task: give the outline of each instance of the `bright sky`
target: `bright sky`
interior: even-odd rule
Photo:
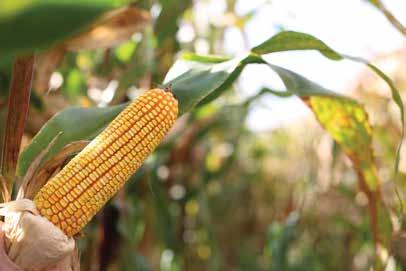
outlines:
[[[371,59],[375,55],[389,52],[405,45],[405,40],[387,21],[382,14],[364,0],[272,0],[272,4],[265,0],[239,0],[237,6],[237,14],[244,14],[258,7],[256,14],[246,27],[246,31],[250,47],[257,45],[282,29],[300,31],[314,35],[338,51],[347,54]],[[289,52],[274,54],[268,57],[269,61],[297,72],[318,83],[332,90],[343,92],[350,90],[363,66],[347,61],[334,62],[326,59],[315,52]],[[251,113],[248,120],[248,126],[254,130],[264,130],[279,126],[310,114],[309,110],[296,98],[283,99],[275,97],[268,97],[261,100]],[[243,95],[250,95],[257,92],[260,87],[265,85],[278,89],[284,88],[281,82],[267,67],[257,66],[249,66],[243,73],[238,82]],[[230,29],[226,34],[225,43],[226,53],[237,54],[245,51],[243,39],[237,30]],[[383,1],[393,13],[406,24],[406,0],[388,0]],[[218,3],[223,1],[212,1]]]

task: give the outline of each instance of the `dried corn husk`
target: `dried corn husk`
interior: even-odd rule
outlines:
[[[58,266],[60,271],[78,270],[71,267],[76,264],[72,255],[76,253],[75,248],[75,242],[73,238],[69,238],[58,228],[45,218],[40,215],[32,201],[27,199],[22,199],[2,204],[0,204],[0,216],[5,216],[5,221],[2,227],[5,236],[7,252],[12,261],[26,271],[40,271],[51,267]]]

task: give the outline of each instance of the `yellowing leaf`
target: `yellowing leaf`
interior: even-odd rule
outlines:
[[[379,180],[376,167],[373,158],[373,154],[371,146],[372,140],[372,129],[368,120],[368,116],[363,106],[351,99],[339,97],[319,96],[314,96],[304,99],[312,110],[323,127],[341,147],[346,154],[352,161],[357,172],[364,181],[370,190],[375,191],[379,189]]]

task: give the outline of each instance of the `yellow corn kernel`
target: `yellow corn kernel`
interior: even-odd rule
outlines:
[[[72,236],[78,233],[117,191],[121,188],[128,179],[142,164],[147,157],[161,141],[175,121],[178,114],[178,104],[171,92],[160,89],[153,89],[146,92],[135,100],[112,121],[103,132],[99,135],[40,190],[33,200],[41,214],[61,229],[68,236]],[[57,208],[56,203],[63,206],[63,208]]]

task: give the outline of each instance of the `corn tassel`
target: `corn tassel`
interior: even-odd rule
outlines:
[[[159,89],[154,89],[146,92],[132,103],[113,120],[103,132],[99,135],[81,152],[74,158],[38,192],[34,199],[35,204],[40,213],[63,231],[66,235],[70,237],[78,233],[104,205],[124,184],[135,171],[141,166],[143,162],[165,136],[177,118],[178,110],[177,100],[173,96],[171,92]]]

